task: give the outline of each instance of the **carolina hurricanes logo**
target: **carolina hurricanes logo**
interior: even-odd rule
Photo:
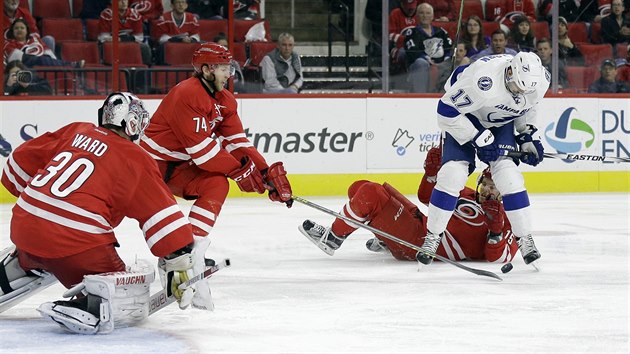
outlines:
[[[466,223],[470,225],[477,226],[483,225],[483,219],[479,219],[480,216],[484,214],[479,204],[469,200],[461,198],[458,198],[457,205],[454,214],[454,216],[460,219]]]
[[[216,126],[222,122],[224,118],[223,118],[221,110],[222,109],[227,107],[216,103],[214,105],[214,109],[216,116],[216,117],[211,120],[210,124],[211,130],[214,130]]]

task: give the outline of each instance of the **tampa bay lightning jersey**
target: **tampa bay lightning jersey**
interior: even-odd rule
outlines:
[[[527,124],[534,124],[536,119],[536,106],[549,88],[550,75],[545,68],[541,68],[544,72],[543,79],[533,92],[513,95],[507,88],[505,81],[505,69],[509,66],[513,55],[494,55],[481,58],[469,65],[456,68],[445,85],[445,92],[438,105],[438,123],[441,129],[449,133],[461,144],[468,142],[477,134],[478,130],[470,120],[476,120],[485,128],[501,126],[513,121],[517,131],[522,132]]]

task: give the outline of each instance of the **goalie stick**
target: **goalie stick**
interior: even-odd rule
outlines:
[[[624,162],[630,162],[630,158],[617,157],[607,156],[594,155],[580,154],[556,153],[548,153],[546,152],[542,155],[546,158],[558,159],[572,161],[584,161],[607,162],[619,163]],[[520,159],[520,158],[529,154],[524,152],[510,151],[505,151],[503,156],[507,156]]]
[[[149,309],[149,316],[176,301],[175,296],[168,296],[168,289],[165,288],[150,296]],[[205,271],[194,276],[187,281],[179,285],[179,289],[184,289],[205,278],[209,277],[221,269],[232,266],[230,259],[225,259],[213,266],[208,267]]]
[[[462,264],[428,251],[423,250],[418,246],[398,238],[390,234],[363,223],[357,221],[319,205],[297,196],[293,195],[292,198],[293,200],[343,220],[358,227],[366,229],[374,233],[382,236],[390,240],[417,251],[422,252],[441,261],[455,266],[461,269],[471,273],[496,279],[502,281],[503,279],[498,275],[492,272],[468,267]]]

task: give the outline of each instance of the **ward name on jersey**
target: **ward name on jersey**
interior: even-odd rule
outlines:
[[[113,230],[126,216],[138,221],[151,252],[158,257],[162,257],[192,242],[192,229],[170,192],[163,183],[155,162],[137,145],[119,136],[110,130],[87,123],[73,123],[54,132],[49,132],[22,144],[9,156],[2,175],[2,183],[18,200],[13,209],[11,239],[18,248],[36,256],[47,258],[58,258],[73,255],[101,245],[117,243]],[[41,235],[41,230],[46,230],[46,235]]]

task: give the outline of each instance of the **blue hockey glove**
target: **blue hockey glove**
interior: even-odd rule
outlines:
[[[537,128],[532,125],[528,125],[526,131],[520,134],[515,138],[520,147],[521,152],[526,153],[519,159],[525,163],[534,166],[538,165],[544,158],[544,149],[542,144],[539,139],[533,139],[532,135],[537,131]]]
[[[499,147],[494,143],[494,137],[491,131],[485,129],[478,132],[471,142],[476,149],[477,157],[483,162],[487,164],[492,161],[497,160],[500,155]]]

